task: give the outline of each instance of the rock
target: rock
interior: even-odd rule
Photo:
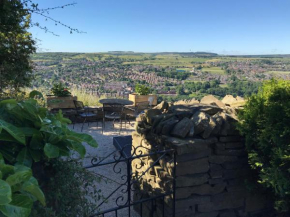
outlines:
[[[216,106],[206,105],[207,106],[202,106],[199,110],[199,111],[204,112],[210,115],[214,115],[219,112],[223,111],[222,110],[221,108]]]
[[[153,109],[158,109],[162,111],[160,112],[164,112],[164,111],[168,110],[169,104],[167,102],[163,101],[162,102],[155,106]]]
[[[188,174],[207,173],[205,172],[209,171],[209,167],[208,158],[204,158],[200,159],[191,161],[179,162],[176,166],[176,175],[179,176],[185,175]]]
[[[223,123],[223,119],[220,115],[220,113],[218,113],[212,116],[212,117],[215,122],[216,125],[211,134],[214,135],[218,135],[221,129]]]
[[[218,210],[228,209],[232,209],[242,207],[244,203],[244,199],[228,198],[224,198],[221,200],[209,203],[203,204],[198,205],[198,211],[201,212],[210,212]]]
[[[185,138],[187,139],[182,139],[171,137],[163,137],[164,144],[168,147],[170,147],[176,149],[178,155],[176,156],[179,157],[180,155],[193,154],[191,155],[201,154],[205,152],[210,154],[210,150],[209,145],[213,144],[217,142],[217,138],[216,137],[212,137],[207,139],[193,139]]]
[[[212,95],[206,95],[208,96],[204,96],[201,100],[200,103],[212,105],[215,105],[219,107],[224,107],[225,105],[225,104]]]
[[[203,132],[204,132],[205,129],[209,126],[210,116],[207,114],[203,112],[199,112],[199,111],[195,113],[191,119],[193,121],[194,127],[194,131],[195,135],[197,135]]]
[[[210,156],[209,158],[209,162],[212,163],[218,164],[222,164],[226,162],[235,162],[239,159],[235,156],[219,156],[213,155],[215,156]]]
[[[224,191],[226,184],[222,183],[223,184],[219,184],[212,186],[208,184],[205,184],[198,186],[191,187],[179,188],[176,189],[176,198],[178,199],[191,197],[189,196],[194,195],[213,195],[218,194]]]
[[[215,121],[212,117],[209,117],[209,121],[208,125],[205,129],[202,135],[202,136],[204,139],[209,138],[211,134],[217,125]]]
[[[179,121],[177,118],[173,117],[169,119],[165,121],[164,120],[162,131],[161,133],[164,135],[170,135],[170,133],[174,127]]]
[[[224,104],[229,106],[233,103],[236,103],[237,101],[237,99],[231,95],[227,95],[222,99],[222,103],[224,103]]]
[[[236,217],[236,215],[234,211],[235,210],[228,210],[230,211],[226,211],[220,214],[220,217]]]
[[[153,123],[152,120],[153,117],[159,115],[161,115],[162,112],[158,109],[150,109],[146,111],[145,110],[145,115],[147,122],[147,123],[151,124]]]
[[[189,132],[191,127],[191,123],[190,123],[191,121],[187,118],[186,117],[181,120],[181,121],[176,124],[171,132],[172,135],[175,136],[182,138],[185,138],[186,136]]]
[[[267,201],[265,195],[264,197],[261,195],[252,195],[247,198],[246,199],[246,206],[245,211],[248,212],[252,212],[261,210],[265,208],[266,208]]]
[[[221,142],[239,142],[243,139],[239,136],[228,136],[226,137],[220,137],[219,140]]]
[[[174,105],[190,105],[197,104],[200,102],[194,98],[190,99],[192,100],[180,100],[176,102],[174,102]]]
[[[201,213],[197,213],[193,216],[196,217],[217,217],[219,213],[220,212],[215,211],[215,212]]]
[[[209,175],[205,173],[206,174],[200,174],[185,176],[178,176],[176,179],[176,186],[179,187],[186,187],[200,185],[206,183],[208,181]]]
[[[225,148],[227,149],[231,149],[244,148],[245,147],[244,143],[240,142],[227,142],[229,143],[225,143]]]

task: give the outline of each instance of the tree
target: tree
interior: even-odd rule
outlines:
[[[30,59],[30,55],[36,51],[35,42],[33,39],[31,34],[27,31],[30,25],[30,15],[29,11],[25,9],[23,3],[19,0],[2,0],[0,3],[0,94],[3,93],[4,89],[8,88],[14,91],[18,91],[20,87],[28,85],[32,77],[32,65]]]
[[[38,23],[31,22],[31,14],[33,13],[43,17],[53,22],[57,25],[61,25],[69,29],[70,32],[82,33],[82,32],[50,17],[49,15],[49,11],[60,8],[65,8],[63,7],[74,5],[75,3],[49,8],[40,9],[32,0],[1,0],[0,3],[0,95],[2,95],[6,88],[13,92],[17,92],[21,87],[28,86],[32,78],[32,74],[33,66],[30,57],[36,50],[35,41],[32,36],[28,31],[28,28],[32,26],[36,26],[54,35],[57,35],[46,28]]]
[[[244,109],[239,114],[240,121],[239,128],[241,132],[246,138],[246,145],[249,156],[249,162],[254,169],[258,172],[259,176],[258,183],[273,193],[273,197],[275,201],[275,208],[280,211],[288,213],[284,216],[289,216],[290,210],[290,159],[290,147],[289,143],[290,139],[290,81],[279,81],[273,80],[265,83],[256,95],[251,96],[246,104]]]

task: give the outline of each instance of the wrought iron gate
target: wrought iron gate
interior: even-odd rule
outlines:
[[[115,151],[102,158],[93,158],[90,165],[89,165],[84,168],[102,171],[115,179],[116,179],[117,184],[112,182],[108,187],[115,185],[114,189],[111,190],[97,206],[97,210],[93,216],[98,217],[120,216],[125,217],[137,216],[156,217],[162,216],[171,217],[169,216],[175,217],[175,189],[176,183],[175,179],[176,161],[176,155],[174,149],[164,150],[158,150],[153,152],[148,149],[145,154],[144,147],[132,147],[131,156],[122,155],[122,150],[129,148],[125,145],[121,151]],[[154,174],[155,167],[161,168],[160,163],[166,159],[170,164],[170,171],[165,172],[167,180],[166,184],[167,188],[158,189],[158,191],[151,194],[145,192],[140,189],[140,184],[145,177],[152,176],[152,171]],[[150,162],[150,166],[145,160],[149,158],[154,160]],[[138,210],[139,215],[134,214],[135,210]],[[162,178],[155,178],[162,182]],[[143,172],[134,172],[135,170],[141,171]],[[157,177],[157,173],[153,175]]]

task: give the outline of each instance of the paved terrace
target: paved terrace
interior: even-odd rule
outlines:
[[[90,123],[89,127],[87,123],[85,123],[83,133],[86,133],[92,136],[99,144],[98,148],[93,148],[85,144],[87,153],[83,161],[83,165],[86,166],[91,165],[91,161],[93,157],[97,157],[99,161],[117,149],[113,145],[113,137],[118,136],[127,135],[131,135],[134,129],[134,122],[131,121],[131,125],[127,123],[125,130],[124,125],[120,135],[119,134],[119,128],[120,126],[117,120],[114,130],[112,122],[106,122],[106,126],[103,135],[102,132],[101,122],[98,123],[99,126],[97,128],[97,123]],[[120,163],[115,167],[115,171],[122,171],[119,173],[115,173],[113,168],[115,164],[107,165],[88,169],[96,174],[96,180],[98,177],[102,177],[101,182],[97,184],[102,191],[103,196],[105,197],[109,195],[124,182],[121,177],[126,174],[126,163]],[[121,193],[126,189],[125,185],[111,196],[109,200],[100,207],[100,210],[104,210],[116,207],[116,201],[119,196],[124,196],[123,200],[122,202],[122,197],[118,199],[119,204],[124,204],[127,199],[126,193]],[[118,216],[125,217],[123,216],[128,216],[128,208],[126,208],[118,211]],[[75,124],[74,130],[77,132],[81,132],[81,124]],[[139,217],[139,215],[131,208],[131,217]],[[116,216],[114,212],[105,215],[105,217],[114,217]],[[113,156],[110,157],[104,161],[114,160]]]

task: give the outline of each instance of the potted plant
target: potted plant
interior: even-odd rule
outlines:
[[[148,87],[144,85],[137,84],[135,87],[135,93],[129,94],[129,100],[133,101],[135,107],[140,102],[144,102],[149,101],[149,104],[152,105],[157,105],[157,95],[151,94],[151,89]]]
[[[77,100],[77,98],[76,96],[72,96],[68,88],[61,82],[58,83],[53,85],[53,86],[51,89],[51,91],[53,95],[48,95],[47,98],[47,104],[49,108],[54,109],[62,109],[75,108],[74,102],[72,101]]]

